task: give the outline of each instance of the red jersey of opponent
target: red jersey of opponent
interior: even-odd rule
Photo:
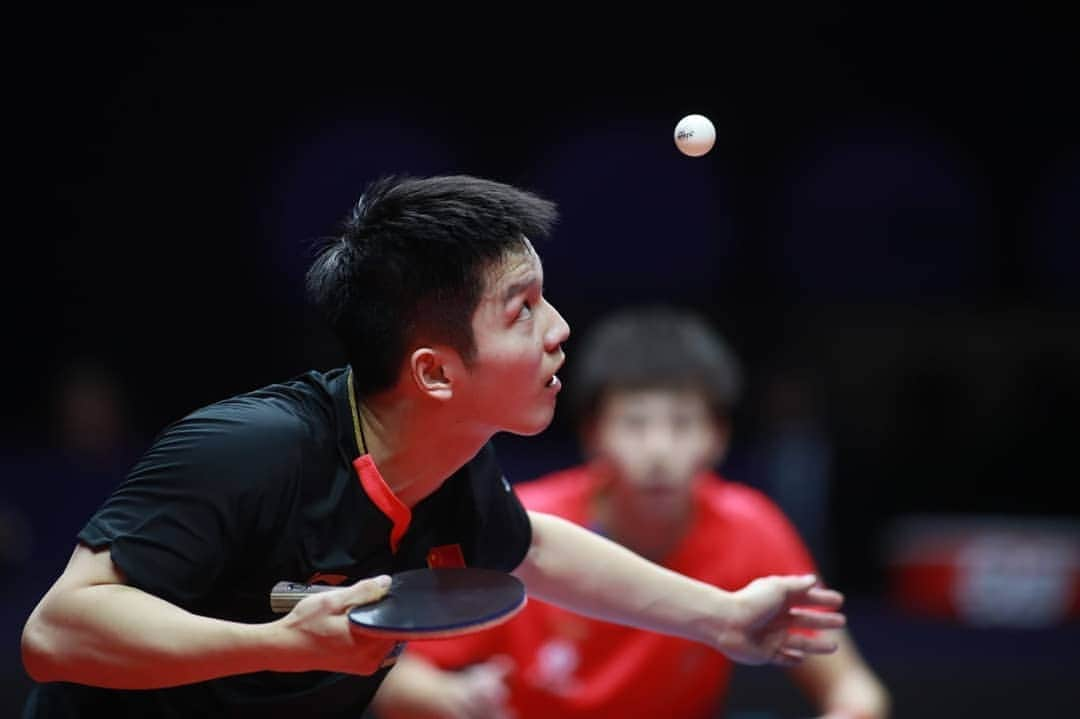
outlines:
[[[409,651],[417,652],[443,668],[458,668],[500,654],[512,656],[517,668],[509,678],[512,705],[520,719],[647,716],[712,717],[724,696],[731,669],[730,660],[700,643],[582,617],[531,598],[518,616],[498,627],[456,639],[409,643]],[[664,564],[673,570],[729,590],[740,589],[755,578],[771,574],[803,574],[817,571],[810,555],[790,522],[767,496],[748,486],[724,481],[706,473],[695,483],[695,510],[688,533]],[[600,484],[587,467],[578,467],[514,486],[526,508],[551,513],[589,528],[591,499]]]

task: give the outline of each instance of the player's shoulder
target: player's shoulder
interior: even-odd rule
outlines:
[[[754,522],[764,519],[772,519],[783,514],[778,504],[764,492],[747,484],[710,474],[699,486],[699,496],[706,505],[716,513],[729,520]]]
[[[585,464],[560,470],[535,478],[518,482],[513,486],[523,505],[532,510],[560,514],[570,507],[575,506],[589,496],[594,486],[594,480]]]
[[[327,374],[315,371],[310,371],[285,380],[247,389],[196,410],[196,414],[201,413],[215,415],[238,415],[253,420],[262,420],[270,424],[286,423],[288,418],[303,419],[313,414],[321,414],[332,408],[331,389]]]
[[[160,439],[182,436],[197,437],[207,450],[226,445],[238,452],[264,452],[273,455],[291,447],[300,447],[333,436],[333,406],[326,373],[311,371],[287,380],[246,390],[195,409],[163,430]]]

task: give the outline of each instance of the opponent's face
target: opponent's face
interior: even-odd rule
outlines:
[[[588,448],[605,473],[611,477],[613,491],[637,510],[658,517],[675,517],[685,510],[691,500],[691,491],[695,477],[719,461],[726,442],[726,432],[715,419],[704,396],[692,390],[645,389],[613,391],[602,401],[588,440]]]
[[[524,435],[536,434],[546,428],[553,418],[556,400],[561,384],[555,374],[565,361],[561,344],[569,337],[569,325],[543,295],[543,270],[539,257],[527,240],[522,251],[513,253],[489,269],[484,293],[472,320],[476,352],[468,373],[465,399],[470,417],[488,425],[495,431],[503,430]]]

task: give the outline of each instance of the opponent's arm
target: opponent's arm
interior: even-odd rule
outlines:
[[[882,681],[864,660],[847,631],[837,632],[838,649],[833,655],[814,657],[789,670],[794,680],[811,699],[823,714],[823,719],[886,719],[889,715],[891,702],[889,692]]]

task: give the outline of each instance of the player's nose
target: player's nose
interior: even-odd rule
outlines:
[[[550,324],[544,336],[545,349],[550,352],[557,350],[570,336],[570,327],[568,323],[553,305],[548,303],[552,316]]]
[[[651,462],[658,464],[664,463],[669,459],[675,439],[674,435],[670,428],[660,423],[655,423],[649,427],[647,431],[643,433],[640,446],[643,454]]]

